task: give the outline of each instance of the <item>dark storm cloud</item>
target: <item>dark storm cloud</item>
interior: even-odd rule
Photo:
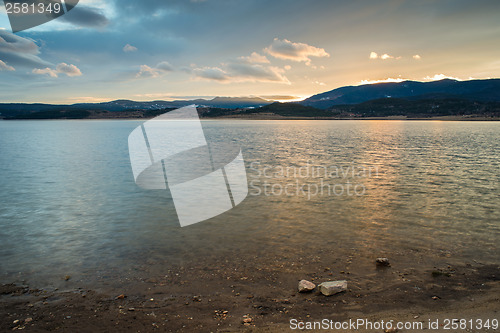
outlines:
[[[37,55],[40,53],[38,45],[33,40],[16,35],[5,30],[0,30],[0,60],[11,65],[18,66],[35,67],[39,68],[43,67],[52,66],[49,62],[43,60]]]
[[[59,18],[63,21],[79,26],[90,28],[102,28],[108,25],[109,21],[103,13],[99,9],[87,6],[82,5],[80,4],[66,14]]]

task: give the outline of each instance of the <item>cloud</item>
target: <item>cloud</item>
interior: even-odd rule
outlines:
[[[157,77],[160,75],[158,71],[155,69],[147,65],[141,65],[140,68],[140,70],[136,75],[137,78],[142,77]]]
[[[219,66],[210,67],[210,66],[191,69],[191,72],[195,77],[203,79],[211,80],[223,83],[240,82],[273,82],[290,84],[290,82],[284,75],[285,69],[269,65],[268,62],[264,62],[264,57],[254,52],[249,57],[240,57],[235,60],[224,63]]]
[[[123,51],[127,53],[130,52],[134,52],[138,50],[137,48],[129,44],[127,44],[123,47]]]
[[[249,56],[239,57],[238,59],[242,61],[242,62],[253,63],[270,63],[266,56],[260,55],[259,53],[255,52],[254,52]]]
[[[174,70],[173,66],[169,63],[167,61],[163,61],[163,62],[158,63],[156,67],[159,70],[165,72],[169,72]]]
[[[269,82],[273,82],[290,83],[288,79],[283,75],[285,70],[278,67],[272,66],[266,66],[258,64],[248,64],[235,62],[227,64],[227,68],[231,77],[237,81]]]
[[[32,73],[39,75],[47,75],[54,78],[57,78],[59,74],[64,74],[68,76],[69,77],[81,76],[82,74],[79,68],[78,68],[74,65],[71,64],[69,65],[65,63],[61,63],[57,65],[55,69],[49,68],[49,67],[41,69],[39,68],[33,69]]]
[[[136,74],[136,78],[155,78],[174,70],[172,66],[171,66],[168,62],[165,61],[158,63],[155,67],[151,67],[147,65],[141,65],[140,68],[139,72]]]
[[[135,0],[115,0],[115,10],[122,14],[132,14],[136,16],[148,16],[149,19],[153,15],[163,11],[164,12],[184,13],[193,11],[200,7],[200,11],[202,11],[206,8],[204,4],[208,2],[204,0],[193,0],[189,1],[185,0],[171,0],[167,1],[161,0],[143,0],[139,1]]]
[[[47,67],[48,68],[40,69],[33,69],[32,73],[39,75],[49,75],[50,77],[57,78],[58,76],[58,74],[56,70],[52,69]]]
[[[62,73],[65,74],[70,77],[81,76],[82,74],[79,68],[78,68],[74,65],[71,64],[69,65],[65,63],[61,63],[56,66],[56,70],[58,73]]]
[[[257,97],[259,97],[267,100],[274,101],[284,101],[297,100],[301,100],[302,98],[297,96],[285,95],[261,95]]]
[[[390,78],[375,80],[369,80],[369,79],[358,82],[358,85],[372,84],[381,83],[393,82],[396,83],[402,82],[408,80],[400,77],[398,78]]]
[[[193,74],[198,77],[210,80],[213,80],[222,82],[229,81],[230,77],[225,71],[220,68],[216,67],[203,67],[201,68],[196,68],[192,70]]]
[[[315,47],[304,43],[298,43],[292,42],[286,39],[281,40],[277,38],[275,38],[272,44],[268,47],[264,49],[265,52],[276,58],[281,59],[294,61],[299,62],[304,62],[308,65],[310,65],[311,61],[310,57],[329,57],[330,55],[322,48]]]
[[[0,61],[0,71],[4,70],[9,71],[15,71],[15,68],[6,64],[6,63],[1,60]]]
[[[433,76],[428,76],[424,77],[424,80],[433,81],[441,80],[445,79],[449,79],[456,80],[460,81],[461,79],[443,74],[436,74]]]
[[[33,54],[37,54],[39,47],[35,44],[33,40],[27,38],[23,38],[9,32],[5,30],[0,30],[0,50],[8,52],[29,53]]]
[[[372,51],[369,56],[369,59],[374,60],[378,59],[385,60],[394,59],[398,60],[402,58],[403,57],[397,56],[399,57],[395,57],[386,53],[382,54],[383,55],[378,55],[377,53]]]
[[[64,15],[60,17],[61,20],[72,24],[78,26],[89,28],[102,28],[108,25],[109,21],[100,9],[83,5],[80,4]]]
[[[316,84],[321,86],[325,86],[327,85],[323,82],[319,81],[314,81],[311,83]]]
[[[412,58],[416,60],[421,60],[421,56],[417,54],[415,56],[414,54]]]
[[[17,66],[34,67],[40,68],[52,66],[52,64],[41,59],[38,55],[40,52],[38,45],[31,39],[18,36],[5,30],[0,30],[0,58],[4,62]]]

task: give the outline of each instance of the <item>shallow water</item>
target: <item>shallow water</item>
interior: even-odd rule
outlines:
[[[256,269],[276,261],[293,262],[315,253],[334,252],[339,259],[357,255],[367,257],[386,253],[413,261],[412,253],[419,253],[430,258],[448,256],[466,262],[499,263],[500,256],[500,122],[380,121],[265,121],[231,120],[202,121],[208,142],[230,139],[241,146],[246,164],[250,195],[235,209],[201,223],[180,229],[173,203],[168,191],[139,189],[133,181],[127,145],[128,134],[142,121],[0,121],[0,282],[24,281],[37,286],[58,286],[67,274],[84,286],[111,287],[181,265],[197,267],[240,262],[248,269]],[[346,193],[348,185],[357,186],[358,193]],[[320,184],[324,184],[322,193],[315,193]],[[327,193],[337,183],[336,193]]]

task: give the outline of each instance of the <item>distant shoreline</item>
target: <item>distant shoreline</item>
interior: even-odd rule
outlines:
[[[353,117],[349,118],[329,117],[289,117],[277,115],[271,115],[267,116],[259,115],[251,116],[253,115],[247,115],[243,116],[228,116],[208,118],[201,118],[204,119],[230,119],[253,120],[392,120],[419,121],[500,121],[500,117],[469,116],[465,117],[459,116],[440,116],[425,118],[424,117],[414,118],[403,116],[374,117]]]

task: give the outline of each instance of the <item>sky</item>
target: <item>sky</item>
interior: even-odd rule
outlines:
[[[204,98],[219,96],[257,96],[271,100],[298,100],[343,86],[388,81],[414,80],[429,81],[448,77],[462,80],[500,77],[500,1],[440,0],[365,0],[342,1],[332,0],[139,0],[81,0],[73,10],[51,22],[14,34],[11,28],[4,5],[0,5],[0,102],[33,102],[68,104],[80,102],[100,102],[118,99],[145,100],[166,100]]]

